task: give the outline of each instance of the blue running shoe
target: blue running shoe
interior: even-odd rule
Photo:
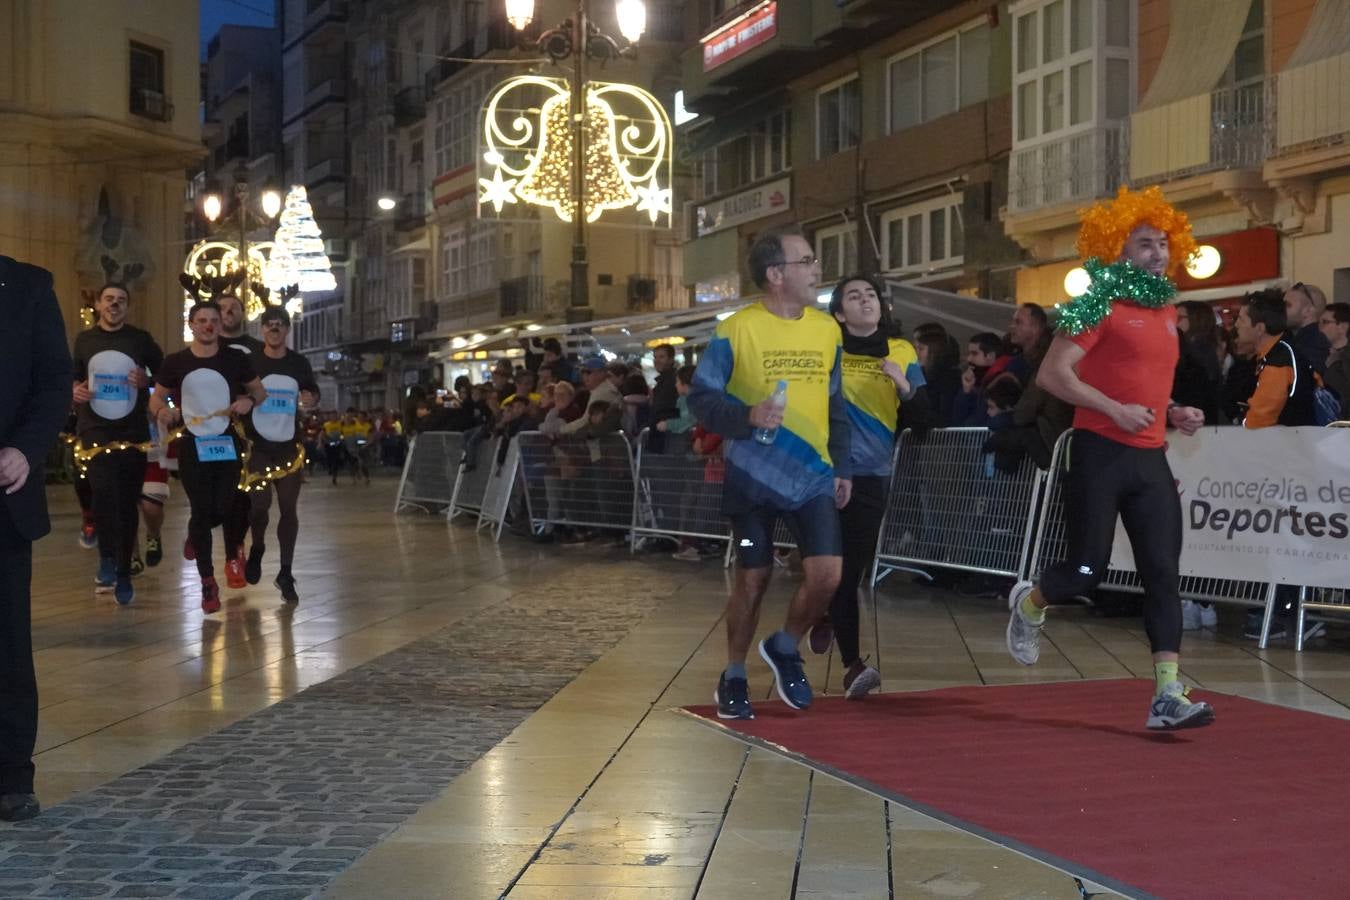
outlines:
[[[106,593],[112,591],[117,580],[116,571],[116,565],[114,559],[110,557],[102,557],[95,580],[95,593]]]
[[[717,706],[717,716],[722,719],[754,719],[754,713],[748,698],[748,681],[742,678],[727,678],[724,672],[719,678],[719,682],[713,698]]]
[[[795,649],[789,654],[781,654],[772,647],[772,636],[759,643],[759,653],[774,673],[776,690],[784,702],[794,709],[806,709],[811,705],[813,694],[804,672],[802,657]]]
[[[115,599],[118,605],[125,606],[131,604],[134,598],[134,591],[130,577],[121,577],[117,579],[114,594]]]

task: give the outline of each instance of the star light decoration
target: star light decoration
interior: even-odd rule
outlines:
[[[480,131],[482,145],[478,156],[479,216],[502,218],[504,213],[524,214],[526,207],[550,207],[562,221],[572,222],[579,206],[572,187],[574,144],[571,88],[565,80],[524,74],[501,82],[485,101]],[[594,223],[607,213],[630,210],[635,214],[616,224],[672,226],[671,125],[662,106],[650,93],[629,84],[590,82],[586,85],[585,220]]]

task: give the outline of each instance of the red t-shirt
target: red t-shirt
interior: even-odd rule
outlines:
[[[1073,426],[1126,445],[1143,448],[1162,447],[1165,441],[1166,412],[1171,396],[1175,369],[1180,353],[1174,305],[1151,309],[1119,301],[1098,326],[1070,339],[1086,352],[1076,369],[1079,378],[1112,399],[1124,404],[1136,404],[1153,409],[1155,416],[1153,426],[1133,434],[1123,431],[1107,416],[1083,407],[1076,408]]]

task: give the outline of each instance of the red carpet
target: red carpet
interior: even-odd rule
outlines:
[[[1131,679],[961,688],[875,695],[860,703],[819,696],[810,711],[794,712],[779,702],[757,702],[755,721],[721,723],[712,707],[692,707],[689,711],[750,741],[796,757],[865,788],[1125,894],[1171,898],[1330,897],[1350,895],[1350,862],[1347,851],[1350,784],[1339,766],[1350,750],[1350,722],[1226,695],[1194,692],[1215,705],[1217,721],[1207,728],[1169,733],[1150,733],[1144,728],[1151,683]]]

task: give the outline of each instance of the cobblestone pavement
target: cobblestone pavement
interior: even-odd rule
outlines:
[[[286,900],[317,896],[329,882],[441,791],[454,778],[626,634],[668,591],[621,576],[612,566],[590,565],[568,571],[568,581],[588,588],[586,595],[541,587],[526,590],[451,627],[392,652],[183,747],[161,759],[48,810],[37,820],[0,829],[0,898],[88,897]]]

